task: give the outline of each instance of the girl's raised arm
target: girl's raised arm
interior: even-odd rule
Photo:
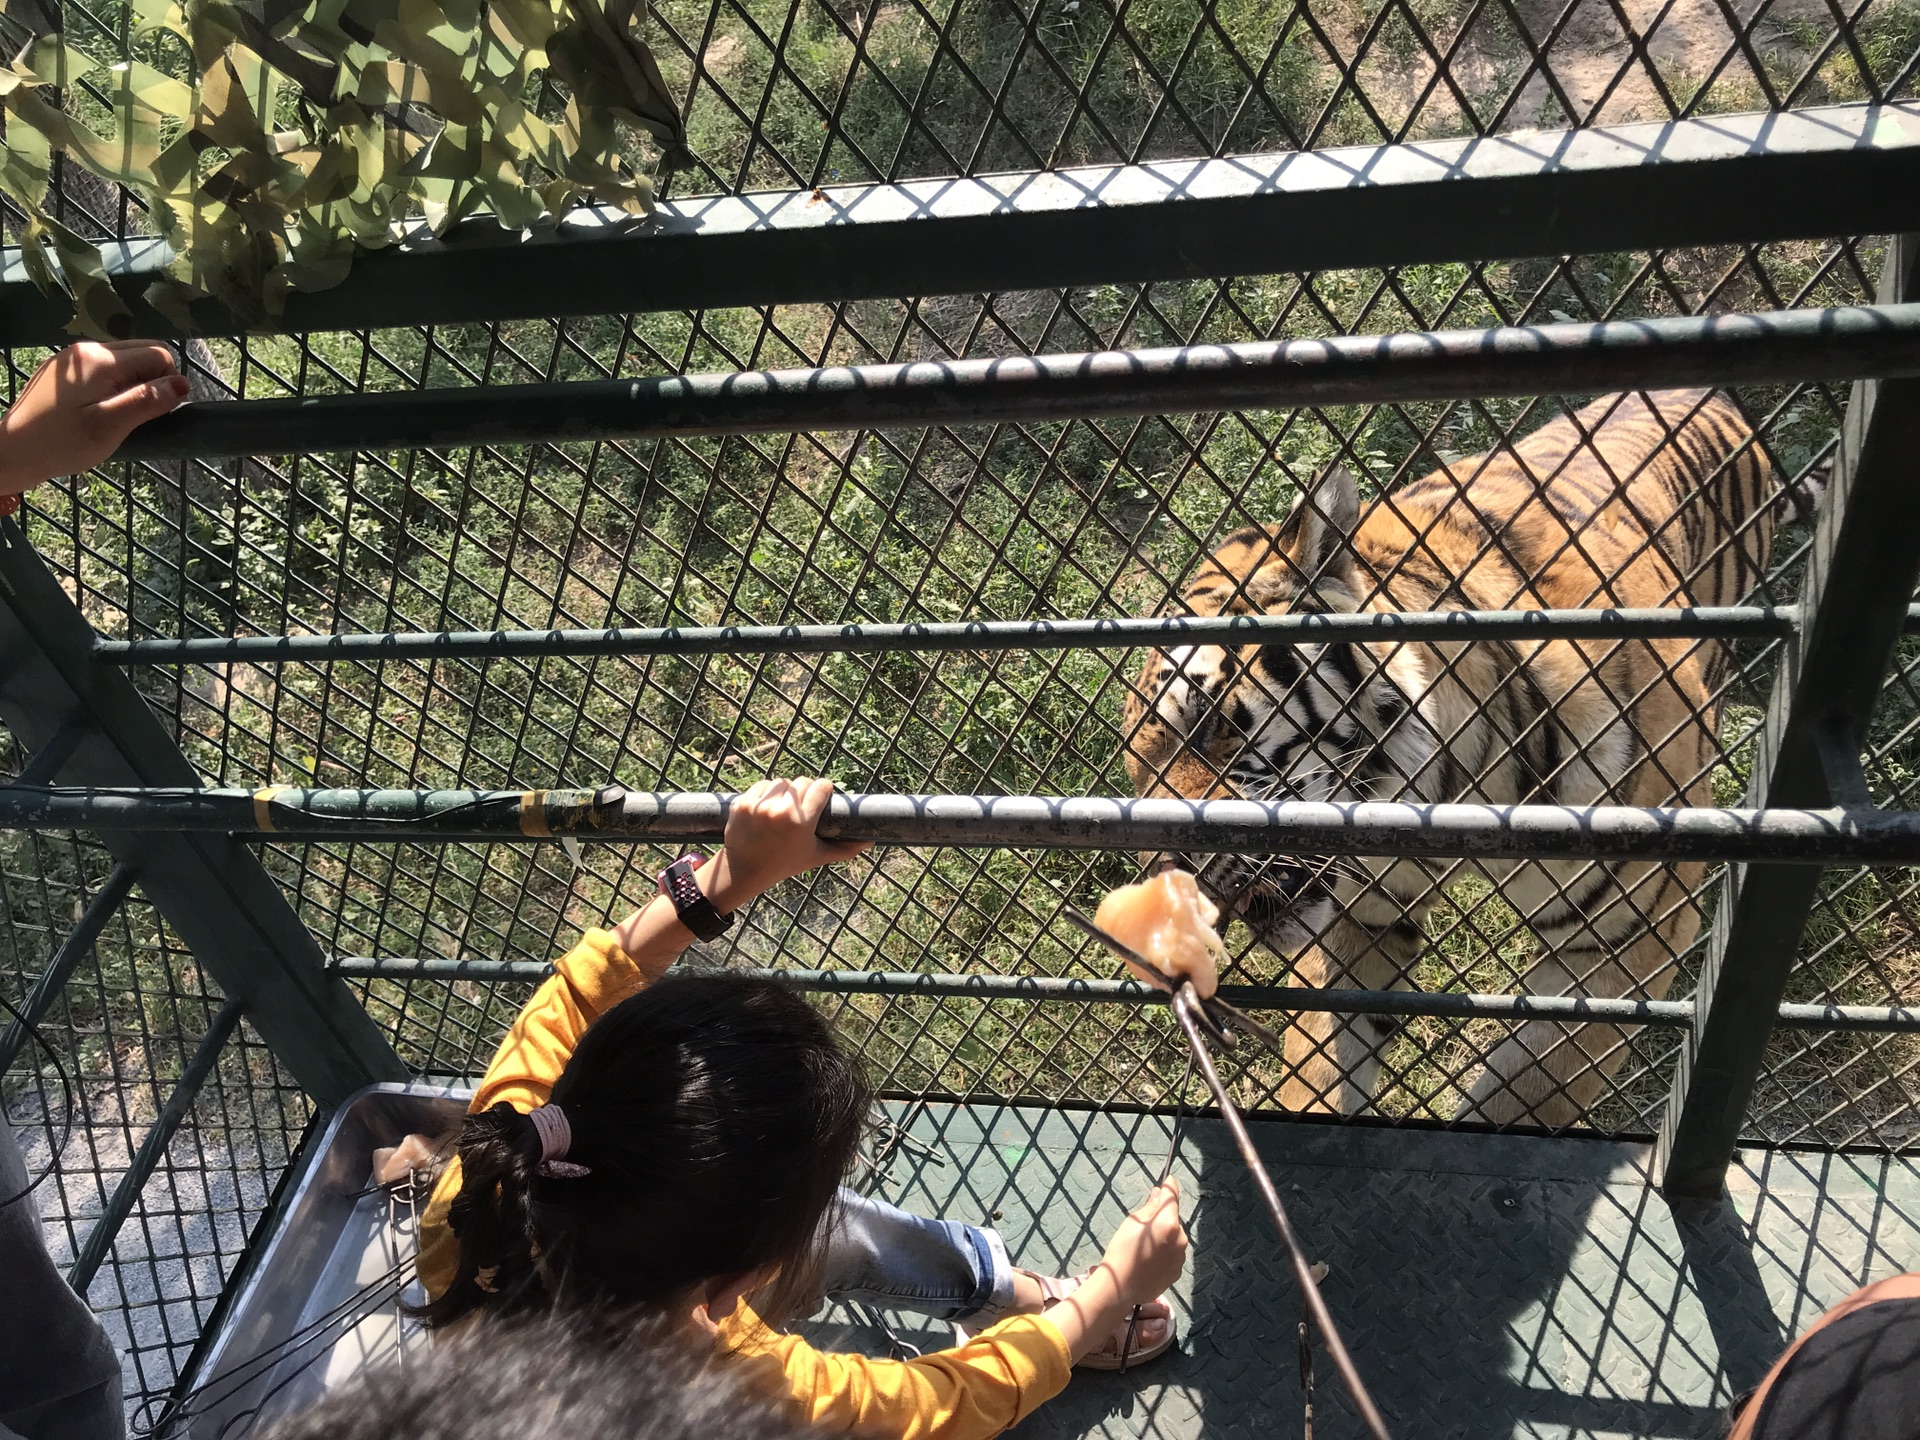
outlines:
[[[849,859],[869,848],[866,843],[821,840],[816,829],[834,791],[831,780],[801,777],[760,781],[735,798],[729,812],[722,850],[694,871],[694,880],[717,913],[728,916],[779,882],[828,863]],[[679,920],[674,902],[663,894],[630,915],[614,930],[621,948],[634,963],[645,983],[656,980],[697,937]]]
[[[680,921],[674,900],[659,894],[609,931],[591,930],[556,964],[556,974],[538,989],[499,1046],[472,1104],[475,1114],[503,1100],[526,1112],[545,1103],[567,1060],[592,1022],[631,994],[658,980],[697,937]],[[827,863],[848,859],[869,848],[865,843],[824,841],[815,832],[835,788],[831,780],[802,777],[758,782],[736,798],[730,809],[721,851],[693,872],[701,892],[721,915],[729,915],[777,883]]]

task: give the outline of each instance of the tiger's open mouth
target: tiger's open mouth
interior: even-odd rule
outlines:
[[[1259,943],[1279,953],[1290,954],[1312,942],[1330,919],[1334,895],[1327,867],[1285,856],[1242,856],[1215,854],[1163,856],[1157,868],[1185,868],[1195,875],[1203,894],[1219,908],[1223,921],[1239,920],[1246,924]]]
[[[1298,887],[1289,893],[1280,893],[1276,888],[1260,883],[1244,892],[1236,907],[1238,919],[1244,922],[1258,943],[1278,955],[1291,957],[1315,942],[1333,918],[1334,900],[1331,888],[1308,872],[1301,876]]]

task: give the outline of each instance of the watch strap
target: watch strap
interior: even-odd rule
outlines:
[[[673,903],[680,922],[701,941],[712,941],[725,933],[734,924],[734,916],[721,914],[699,888],[694,872],[704,859],[699,855],[685,855],[676,860],[661,873],[658,885]]]

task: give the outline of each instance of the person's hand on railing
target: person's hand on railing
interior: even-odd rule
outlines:
[[[850,859],[869,848],[869,842],[825,840],[816,831],[835,789],[832,780],[798,777],[757,782],[731,801],[721,851],[689,871],[699,895],[686,894],[695,908],[684,916],[669,893],[630,915],[614,932],[622,948],[648,980],[657,979],[695,937],[695,928],[708,924],[707,938],[714,938],[728,917],[773,886],[822,865]]]
[[[714,859],[712,877],[702,876],[702,888],[722,914],[734,910],[782,881],[829,863],[850,859],[869,848],[869,842],[821,840],[816,830],[835,790],[832,780],[799,777],[760,781],[734,799],[728,811],[722,850]]]
[[[105,343],[81,342],[63,349],[43,362],[11,406],[0,414],[0,496],[14,497],[54,476],[80,474],[107,460],[135,427],[173,410],[188,395],[188,381],[178,373],[172,352],[164,345],[143,340]],[[0,514],[17,508],[17,500],[7,500]]]

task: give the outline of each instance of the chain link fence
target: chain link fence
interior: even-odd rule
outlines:
[[[130,1174],[192,1054],[219,1018],[220,1001],[192,958],[137,896],[112,905],[113,866],[97,843],[62,837],[9,833],[0,849],[0,880],[9,919],[0,966],[6,997],[35,1015],[30,999],[88,909],[107,891],[111,909],[93,945],[79,953],[37,1019],[38,1038],[11,1022],[0,1033],[6,1064],[6,1108],[31,1174],[49,1176],[24,1203],[39,1203],[51,1252],[103,1319],[125,1366],[124,1385],[133,1424],[153,1419],[155,1403],[167,1396],[242,1257],[314,1109],[244,1025],[222,1047],[217,1067],[176,1123],[159,1164],[127,1185]],[[125,1206],[117,1228],[101,1220],[118,1202]]]
[[[1578,411],[1586,396],[787,435],[290,455],[176,465],[117,464],[30,498],[26,533],[104,637],[1028,619],[1170,613],[1225,536],[1283,518],[1327,465],[1344,467],[1369,502]],[[649,32],[701,163],[666,192],[693,195],[1458,136],[1913,97],[1920,4],[1673,0],[1666,4],[1313,3],[688,3],[657,5]],[[767,774],[828,774],[852,790],[976,794],[1128,795],[1128,699],[1151,705],[1138,651],[987,652],[231,663],[133,672],[208,784],[736,790]],[[183,350],[200,399],[312,396],[1854,304],[1873,298],[1883,244],[1848,240],[716,311],[582,318],[196,341]],[[772,893],[694,963],[1112,979],[1114,967],[1056,917],[1141,872],[1134,854],[889,849]],[[57,1149],[62,1169],[38,1196],[57,1255],[72,1261],[221,1008],[216,989],[138,895],[116,909],[42,1024],[76,1086],[70,1101],[37,1045],[11,1050],[4,1100],[37,1165]],[[547,962],[584,928],[645,900],[667,853],[632,846],[272,844],[264,858],[330,956]],[[136,1409],[169,1391],[313,1110],[242,1023],[198,1091],[88,1291],[119,1327]],[[821,997],[887,1092],[1126,1106],[1172,1104],[1183,1052],[1164,1014],[1130,1005],[860,995]],[[1905,1148],[1920,1131],[1920,1037],[1779,1030],[1748,1123],[1759,1141]],[[1410,1017],[1372,1037],[1378,1079],[1349,1101],[1272,1057],[1242,1058],[1232,1084],[1251,1109],[1326,1109],[1408,1123],[1484,1123],[1469,1099],[1511,1020]],[[1906,1006],[1920,993],[1920,932],[1908,870],[1832,871],[1822,891],[1788,1000]],[[1525,986],[1544,912],[1585,882],[1570,871],[1529,903],[1466,868],[1437,885],[1394,985],[1496,995]],[[1703,674],[1673,723],[1709,732],[1696,763],[1650,802],[1740,803],[1777,657],[1776,641],[1663,646],[1660,685],[1691,665]],[[433,1078],[476,1075],[529,989],[527,981],[369,978],[353,983],[412,1070]],[[9,922],[0,986],[22,1003],[112,866],[91,840],[21,833],[0,854]],[[1505,1117],[1616,1135],[1652,1134],[1666,1102],[1675,1029],[1611,1031],[1572,1112]],[[1784,495],[1810,498],[1831,457],[1847,391],[1815,383],[1740,390],[1733,398]],[[1711,872],[1668,894],[1634,890],[1619,901],[1659,938],[1629,986],[1577,971],[1575,989],[1687,998],[1720,882]],[[1920,658],[1910,641],[1883,696],[1865,763],[1876,801],[1911,808]],[[1758,581],[1725,603],[1793,604],[1806,556],[1805,506],[1781,501]],[[141,233],[127,198],[67,171],[62,213],[102,237]],[[1235,924],[1230,983],[1306,984],[1296,963]],[[118,54],[132,46],[130,10],[61,3],[68,39]],[[5,357],[11,396],[43,353],[19,348]]]

